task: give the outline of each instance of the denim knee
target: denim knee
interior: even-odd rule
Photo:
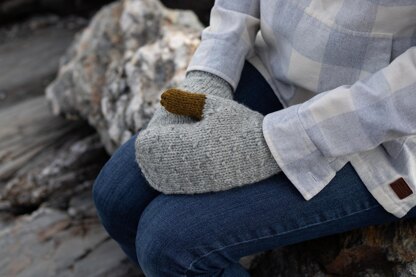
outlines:
[[[198,274],[206,276],[211,273],[218,273],[224,269],[220,267],[225,263],[231,264],[235,262],[225,257],[220,253],[216,253],[208,256],[207,253],[211,249],[219,248],[222,244],[214,239],[210,235],[212,226],[206,224],[206,219],[197,217],[192,210],[192,206],[198,206],[198,200],[192,196],[168,195],[162,194],[155,199],[147,206],[142,215],[138,224],[136,239],[136,253],[139,264],[146,276],[164,276],[168,277],[185,276],[193,276]],[[204,258],[203,262],[194,267],[196,261],[200,261],[203,256]],[[221,260],[221,265],[217,262]]]
[[[126,218],[126,211],[123,207],[123,201],[117,198],[117,193],[115,192],[115,188],[118,184],[114,182],[114,179],[108,177],[107,168],[103,168],[100,173],[97,177],[93,185],[93,199],[97,212],[98,217],[108,233],[114,238],[118,237],[117,231],[119,227],[123,222],[127,223],[129,222],[122,220]]]
[[[134,136],[120,147],[107,162],[101,170],[96,179],[93,185],[93,199],[101,222],[111,236],[116,237],[121,232],[126,233],[127,230],[135,233],[140,215],[148,203],[160,193],[152,189],[147,183],[140,170],[135,159],[134,142],[136,136]]]
[[[135,245],[137,258],[141,268],[145,275],[150,277],[157,276],[183,276],[184,273],[190,260],[187,250],[188,246],[187,238],[179,228],[178,224],[173,222],[176,220],[169,220],[169,216],[163,217],[157,216],[153,216],[145,210],[139,222],[137,232]]]
[[[94,204],[96,208],[99,218],[103,221],[107,222],[111,217],[110,213],[114,213],[113,203],[112,198],[112,188],[111,181],[106,179],[106,178],[101,176],[101,173],[103,173],[104,167],[100,172],[100,173],[96,178],[93,185],[92,189],[92,193]]]

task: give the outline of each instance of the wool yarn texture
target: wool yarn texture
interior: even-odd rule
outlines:
[[[187,73],[185,79],[178,85],[178,89],[182,89],[190,92],[201,93],[219,96],[228,99],[232,99],[233,97],[232,87],[226,81],[219,77],[213,74],[203,71],[195,70]],[[168,124],[172,124],[189,123],[196,121],[188,116],[179,115],[172,113],[167,112],[165,109],[159,106],[156,110],[153,116],[147,125],[150,127],[163,126]]]
[[[160,126],[149,126],[138,134],[135,145],[136,151],[136,158],[144,176],[151,186],[161,192],[168,194],[191,194],[221,191],[257,182],[278,173],[280,169],[273,157],[263,136],[262,127],[263,115],[235,101],[214,95],[187,92],[179,89],[172,89],[162,94],[162,102],[166,112],[191,118],[192,122],[182,123],[171,123]],[[202,110],[198,110],[186,103],[196,103]]]

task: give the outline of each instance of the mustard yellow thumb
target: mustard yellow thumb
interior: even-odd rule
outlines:
[[[206,99],[206,95],[199,93],[193,93],[178,89],[174,88],[166,90],[161,96],[160,104],[168,111],[174,114],[188,116],[193,118],[197,120],[201,120],[203,115],[203,110],[205,105]]]

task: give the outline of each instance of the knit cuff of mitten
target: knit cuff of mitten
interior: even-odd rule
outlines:
[[[191,92],[207,94],[213,95],[229,99],[233,99],[233,91],[231,86],[228,82],[214,74],[203,71],[195,70],[188,72],[185,79],[178,87],[180,89]]]

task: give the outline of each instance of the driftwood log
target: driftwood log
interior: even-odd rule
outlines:
[[[114,242],[110,240],[98,221],[91,197],[91,189],[92,183],[99,170],[108,157],[95,131],[83,121],[71,122],[52,114],[44,96],[36,96],[0,111],[0,223],[1,228],[0,237],[0,276],[129,276],[140,273],[126,258]]]
[[[0,29],[0,33],[7,34],[0,43],[0,213],[0,276],[140,276],[140,272],[126,258],[114,241],[110,240],[97,218],[91,196],[92,183],[99,170],[108,157],[95,130],[84,121],[69,121],[60,116],[53,115],[50,106],[43,94],[46,84],[55,77],[58,66],[58,61],[73,38],[75,33],[73,18],[70,29],[63,28],[65,19],[57,21],[48,17],[34,19],[15,26],[12,30]]]

